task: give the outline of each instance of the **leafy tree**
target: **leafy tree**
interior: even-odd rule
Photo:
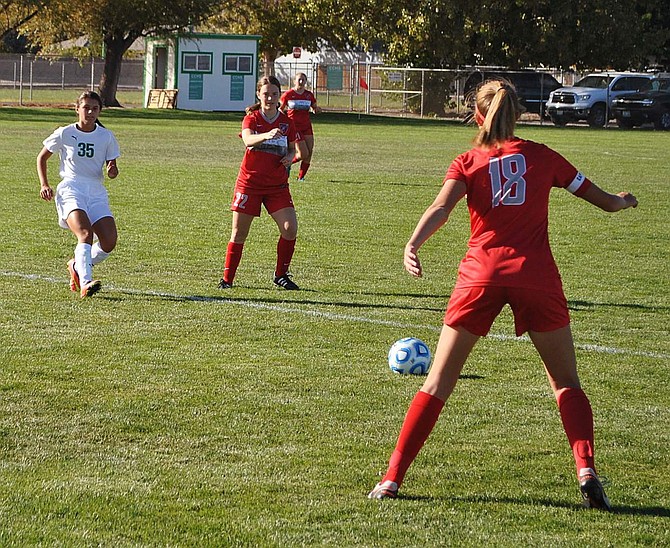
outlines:
[[[262,36],[259,45],[266,73],[273,73],[273,61],[279,56],[291,50],[293,46],[313,48],[322,37],[323,25],[315,25],[311,19],[313,13],[309,4],[298,0],[233,0],[233,2],[225,4],[225,9],[210,18],[201,28],[208,30],[238,34],[253,34]]]
[[[154,34],[165,34],[184,29],[201,21],[220,5],[221,0],[137,0],[53,0],[48,3],[29,24],[25,29],[39,45],[48,45],[60,40],[62,36],[75,37],[87,34],[92,45],[101,51],[105,61],[99,87],[100,94],[106,106],[120,106],[116,98],[116,94],[123,55],[137,38]]]
[[[368,45],[375,40],[383,42],[391,62],[426,68],[455,67],[462,65],[501,65],[513,67],[538,65],[587,68],[633,68],[645,65],[651,56],[668,60],[670,48],[670,3],[666,0],[514,0],[507,2],[475,3],[464,0],[418,0],[411,2],[399,2],[388,0],[371,0],[367,7],[368,19],[373,18],[364,37]]]
[[[13,47],[8,47],[10,43],[20,44],[23,49],[27,45],[25,39],[22,41],[19,36],[18,29],[33,19],[38,13],[43,2],[36,0],[0,0],[0,32],[0,52],[3,48],[11,50],[16,49]]]
[[[644,40],[645,49],[647,50],[654,64],[666,66],[666,69],[670,69],[670,3],[666,0],[641,0],[637,2],[636,11],[642,26],[642,35],[641,40]]]

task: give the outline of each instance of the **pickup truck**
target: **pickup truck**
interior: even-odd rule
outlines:
[[[605,72],[590,74],[581,79],[573,87],[562,87],[552,92],[546,105],[546,112],[556,126],[563,126],[570,122],[584,120],[592,127],[602,127],[613,117],[612,110],[612,102],[618,95],[650,90],[654,76],[650,74],[625,72]]]

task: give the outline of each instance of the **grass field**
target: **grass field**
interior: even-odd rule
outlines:
[[[68,291],[65,264],[75,246],[73,236],[57,227],[54,205],[40,201],[34,161],[44,138],[57,126],[75,121],[72,110],[0,108],[0,405],[0,545],[119,546],[520,546],[670,546],[670,399],[668,181],[670,133],[522,126],[518,135],[550,144],[608,191],[631,190],[641,200],[638,209],[608,215],[559,190],[552,195],[550,234],[570,305],[582,380],[595,412],[597,461],[616,512],[607,514],[581,509],[571,454],[540,361],[526,339],[514,339],[510,312],[505,311],[475,350],[433,434],[408,473],[400,499],[378,503],[364,497],[385,468],[405,412],[422,379],[393,375],[385,362],[389,345],[402,336],[418,336],[434,346],[468,233],[467,209],[460,203],[449,223],[423,250],[425,277],[415,281],[402,271],[401,251],[419,216],[435,195],[450,160],[469,147],[474,129],[455,123],[401,120],[327,114],[315,120],[316,150],[308,181],[291,185],[301,225],[292,271],[303,292],[285,292],[271,285],[277,230],[266,214],[254,223],[233,291],[216,290],[230,229],[229,199],[242,154],[239,115],[135,110],[104,110],[102,119],[121,142],[120,177],[107,185],[120,232],[118,250],[95,271],[104,284],[102,293],[84,302]],[[52,182],[57,184],[57,159],[50,160]]]

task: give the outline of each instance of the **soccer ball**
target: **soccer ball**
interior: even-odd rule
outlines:
[[[429,348],[422,340],[412,337],[408,337],[396,341],[391,347],[388,356],[389,367],[393,371],[400,374],[404,374],[423,375],[427,373],[431,364],[431,354]]]

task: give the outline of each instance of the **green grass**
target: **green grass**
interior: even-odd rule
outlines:
[[[518,135],[550,144],[608,191],[630,190],[640,198],[639,208],[609,215],[559,190],[552,195],[551,238],[570,304],[582,381],[595,410],[597,460],[616,511],[611,515],[581,510],[570,451],[538,357],[527,341],[513,339],[511,316],[506,310],[474,352],[432,436],[407,475],[401,499],[381,503],[364,498],[385,467],[406,409],[422,378],[393,376],[385,361],[392,341],[413,334],[434,348],[445,305],[466,246],[468,223],[465,204],[458,205],[450,222],[422,251],[426,277],[415,281],[401,270],[402,248],[421,213],[435,195],[450,160],[469,146],[474,130],[461,124],[325,114],[315,119],[316,151],[307,182],[291,186],[301,226],[292,272],[304,291],[284,292],[271,286],[277,231],[267,214],[254,223],[233,291],[216,291],[230,229],[229,199],[242,155],[239,115],[137,110],[104,110],[102,121],[115,132],[122,146],[121,175],[108,185],[120,235],[118,250],[95,271],[104,284],[102,293],[84,302],[68,291],[65,263],[72,253],[75,238],[57,227],[54,206],[39,200],[34,161],[44,138],[57,126],[74,121],[71,110],[0,108],[0,372],[0,545],[215,546],[357,545],[572,546],[657,546],[669,544],[670,490],[670,371],[667,215],[670,205],[667,170],[670,133],[521,126]],[[57,160],[50,160],[52,182],[57,183]]]

